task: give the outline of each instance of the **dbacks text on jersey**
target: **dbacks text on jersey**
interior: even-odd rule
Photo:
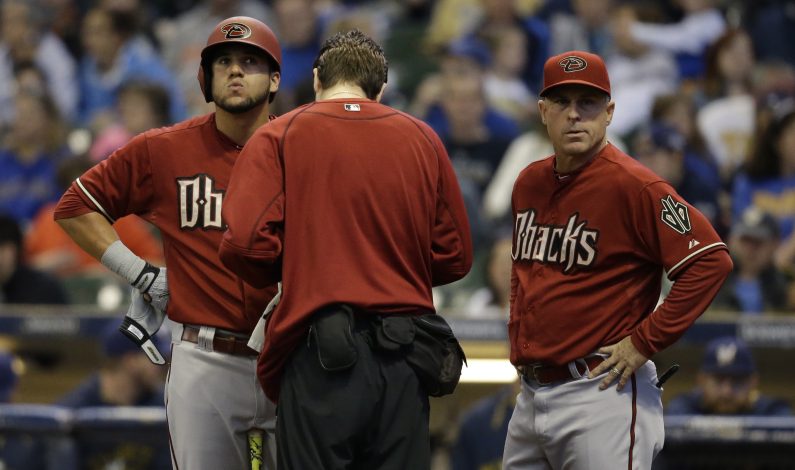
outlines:
[[[572,214],[569,218],[566,225],[539,225],[535,223],[536,210],[530,209],[516,214],[512,256],[514,261],[540,262],[546,264],[558,264],[563,266],[563,273],[569,273],[575,268],[588,268],[595,263],[597,256],[596,243],[599,235],[598,231],[585,228],[586,222],[578,222],[578,213]]]
[[[177,178],[179,198],[180,224],[180,229],[210,229],[221,230],[225,229],[222,219],[222,202],[225,191],[214,189],[214,181],[211,176],[204,174],[198,174],[191,177]]]

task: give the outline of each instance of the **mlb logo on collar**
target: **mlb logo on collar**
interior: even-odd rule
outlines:
[[[358,112],[361,110],[359,104],[355,104],[345,103],[343,108],[347,111],[352,112]]]

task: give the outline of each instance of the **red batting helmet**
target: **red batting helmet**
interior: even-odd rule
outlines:
[[[251,45],[265,53],[271,61],[276,71],[281,71],[281,49],[278,40],[272,30],[262,22],[253,18],[244,16],[236,16],[221,21],[213,30],[207,39],[207,43],[201,54],[201,61],[198,73],[198,81],[207,103],[213,101],[212,94],[212,76],[209,61],[211,57],[210,52],[217,47],[229,43],[239,43]],[[271,102],[274,98],[275,92],[270,95]]]

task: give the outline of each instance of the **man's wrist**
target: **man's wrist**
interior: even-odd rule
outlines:
[[[146,261],[136,255],[119,240],[116,240],[106,249],[101,258],[101,263],[109,269],[122,277],[128,282],[133,285],[138,281],[147,266]]]

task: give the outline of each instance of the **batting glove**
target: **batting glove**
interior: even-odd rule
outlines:
[[[162,365],[166,362],[162,354],[152,340],[152,338],[160,328],[165,318],[163,311],[156,308],[144,299],[143,294],[137,289],[133,288],[131,302],[122,324],[119,328],[120,333],[121,332],[140,347],[152,363]]]
[[[166,268],[155,267],[133,253],[118,239],[108,247],[101,257],[101,263],[125,279],[145,296],[145,300],[149,301],[155,308],[165,312],[167,307],[169,297]]]
[[[280,301],[282,294],[282,282],[277,282],[277,292],[266,307],[256,325],[247,343],[248,347],[260,353],[265,342],[265,335],[267,324],[269,317]]]

